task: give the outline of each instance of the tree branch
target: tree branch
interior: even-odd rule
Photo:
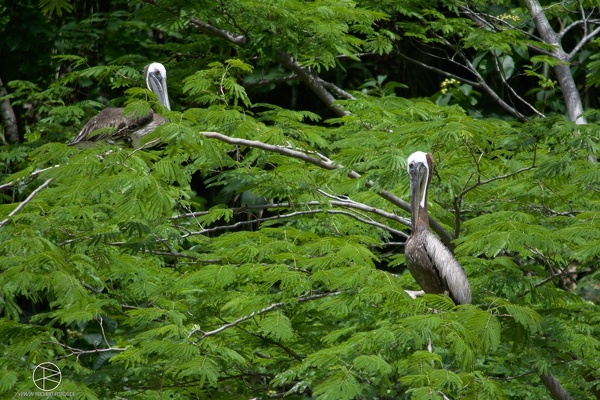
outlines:
[[[9,214],[7,218],[2,221],[0,221],[0,227],[1,227],[7,223],[11,217],[18,213],[21,210],[39,193],[53,181],[53,178],[49,178],[41,185],[37,188],[22,202]]]
[[[208,138],[216,139],[230,144],[261,149],[267,151],[289,156],[309,163],[327,170],[335,170],[345,168],[340,164],[336,163],[325,156],[315,152],[304,151],[278,145],[274,145],[252,140],[230,137],[217,132],[200,131],[199,133]],[[378,195],[392,204],[410,213],[410,204],[391,193],[384,190],[376,191]],[[452,236],[434,219],[430,215],[429,220],[431,228],[439,235],[441,239],[447,246],[451,246]],[[361,178],[360,174],[354,171],[350,171],[347,176],[355,180]],[[365,182],[365,186],[370,189],[374,187],[374,182],[369,180]]]
[[[60,165],[59,166],[58,164],[53,166],[33,171],[28,177],[29,179],[37,177],[37,176],[46,171],[55,168],[59,167]],[[14,181],[10,181],[10,182],[0,185],[0,191],[13,186],[17,183]]]
[[[246,44],[247,40],[246,36],[226,31],[227,30],[220,29],[201,20],[197,18],[192,18],[189,23],[198,30],[205,33],[222,38],[234,44],[242,46]],[[154,6],[158,6],[158,0],[141,0],[146,3]]]
[[[569,61],[571,61],[584,45],[591,40],[600,33],[600,27],[596,27],[593,31],[583,37],[580,41],[566,56]]]
[[[545,374],[540,374],[540,378],[543,383],[549,391],[554,400],[572,400],[572,398],[569,394],[560,383],[556,377],[550,373]]]
[[[240,46],[244,46],[247,42],[247,38],[246,36],[233,33],[215,27],[196,18],[190,19],[190,24],[198,30],[205,33],[224,39],[232,43]]]
[[[200,331],[203,335],[198,340],[202,340],[207,337],[215,335],[239,324],[255,317],[284,306],[287,302],[276,302],[260,310],[239,318],[229,323],[227,323],[218,328],[208,332],[204,332],[197,328],[192,330],[189,334],[188,338],[193,336]],[[302,296],[295,299],[299,303],[319,299],[340,294],[340,291],[339,291]]]
[[[532,105],[516,93],[512,87],[507,81],[504,76],[504,74],[500,67],[500,65],[498,61],[498,57],[494,55],[494,59],[496,70],[502,81],[504,85],[509,91],[510,93],[524,104],[540,117],[545,118],[545,115],[539,111]]]
[[[363,217],[354,213],[342,210],[318,209],[312,210],[304,210],[291,212],[286,214],[254,219],[245,221],[239,221],[230,225],[221,225],[210,228],[205,228],[199,231],[195,231],[189,232],[181,236],[181,238],[197,235],[203,235],[209,233],[225,230],[232,230],[239,227],[252,224],[295,217],[305,215],[324,213],[346,215],[363,223],[380,228],[389,232],[406,238],[408,235],[401,231],[388,226],[382,223],[373,220],[369,218]],[[120,245],[125,243],[112,243]]]
[[[580,95],[568,65],[561,63],[553,67],[559,83],[568,112],[570,120],[578,124],[584,124],[588,121],[582,116],[584,110]],[[569,62],[569,57],[565,52],[560,41],[561,37],[552,28],[547,18],[543,9],[538,0],[525,0],[526,5],[538,31],[544,42],[555,47],[551,54],[560,61]]]
[[[443,70],[437,68],[433,66],[419,61],[407,56],[402,53],[398,52],[398,55],[403,59],[421,67],[425,69],[436,73],[443,76],[454,79],[461,82],[468,84],[474,87],[481,88],[481,83],[466,79],[462,77]]]
[[[282,51],[278,51],[275,56],[276,61],[292,71],[302,79],[313,92],[333,111],[339,116],[344,116],[349,115],[349,111],[341,109],[340,107],[334,104],[336,99],[329,92],[320,81],[320,79],[313,74],[309,69],[303,67],[296,62],[291,55]]]
[[[243,86],[248,89],[251,88],[264,86],[272,84],[277,84],[293,80],[300,79],[295,73],[288,74],[290,75],[268,79],[263,79],[253,82],[244,83]]]
[[[478,84],[477,86],[488,94],[497,104],[514,117],[523,122],[529,120],[526,116],[522,114],[503,100],[487,83],[465,54],[458,50],[456,54],[457,54],[465,64],[466,68],[474,75]],[[456,47],[445,38],[432,31],[431,34],[445,43],[446,46],[454,50]]]
[[[353,95],[346,91],[340,88],[332,83],[326,81],[321,78],[317,78],[318,82],[326,88],[335,93],[339,96],[346,99],[351,100],[356,100],[356,99]]]
[[[483,181],[479,181],[467,188],[462,191],[457,197],[463,197],[467,193],[472,190],[480,186],[482,186],[497,180],[505,179],[535,168],[535,156],[534,160],[531,166],[525,167],[511,173],[506,174],[494,177]]]

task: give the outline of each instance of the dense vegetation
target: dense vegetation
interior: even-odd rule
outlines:
[[[5,398],[37,390],[31,377],[36,364],[53,361],[63,371],[59,390],[81,398],[154,398],[485,399],[600,399],[600,173],[597,159],[599,143],[600,17],[595,2],[477,1],[216,0],[1,1],[0,6],[0,113],[4,135],[0,153],[0,392]],[[446,296],[426,295],[413,299],[405,291],[419,289],[406,268],[402,247],[410,231],[406,157],[416,150],[431,152],[437,163],[428,198],[433,229],[464,265],[473,291],[473,304],[457,306]],[[147,137],[161,144],[137,151],[122,143],[99,142],[81,147],[66,146],[90,117],[106,106],[125,106],[126,113],[144,114],[152,107],[170,120]],[[166,65],[172,111],[164,110],[144,85],[141,69],[152,60]]]

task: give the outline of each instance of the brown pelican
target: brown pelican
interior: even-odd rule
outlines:
[[[85,141],[96,141],[108,138],[114,139],[125,138],[135,148],[141,147],[141,140],[143,136],[153,131],[159,126],[165,123],[166,119],[160,115],[155,113],[151,110],[146,116],[123,116],[123,108],[106,108],[89,120],[78,135],[67,144],[72,145]],[[151,63],[145,67],[144,72],[147,87],[156,94],[160,103],[170,111],[170,106],[167,89],[167,79],[165,67],[159,63]]]
[[[431,154],[418,151],[408,157],[408,169],[410,185],[410,197],[412,232],[405,245],[405,256],[409,270],[417,282],[426,293],[446,294],[457,304],[466,304],[471,302],[471,292],[467,277],[462,267],[450,251],[429,229],[429,219],[427,209],[427,193],[433,170],[434,161]]]

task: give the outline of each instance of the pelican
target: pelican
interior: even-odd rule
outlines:
[[[108,138],[115,139],[124,138],[130,142],[133,148],[137,148],[141,147],[141,140],[143,136],[153,131],[159,126],[165,123],[166,119],[162,116],[151,111],[146,116],[123,116],[123,108],[106,108],[89,120],[78,135],[67,144],[72,145],[85,141],[96,141]],[[170,106],[167,89],[167,77],[165,67],[159,63],[151,63],[144,68],[144,74],[147,87],[156,94],[160,103],[170,111]]]
[[[410,187],[411,226],[412,232],[405,245],[405,256],[410,273],[421,287],[425,293],[446,294],[457,304],[466,304],[471,302],[471,295],[470,286],[466,275],[462,267],[447,247],[429,229],[429,219],[427,209],[427,193],[433,170],[434,162],[431,154],[419,151],[409,156],[407,161]]]

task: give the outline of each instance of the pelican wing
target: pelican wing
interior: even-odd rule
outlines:
[[[123,116],[123,108],[107,108],[102,111],[90,119],[78,135],[67,144],[72,145],[85,141],[96,141],[108,138],[116,139],[128,137],[130,133],[151,122],[154,118],[154,112],[150,111],[146,116]]]
[[[463,268],[445,245],[441,241],[439,238],[427,230],[426,233],[426,239],[423,243],[429,259],[431,260],[432,266],[439,276],[450,296],[457,304],[466,304],[471,302],[471,292],[469,283],[465,272]]]

